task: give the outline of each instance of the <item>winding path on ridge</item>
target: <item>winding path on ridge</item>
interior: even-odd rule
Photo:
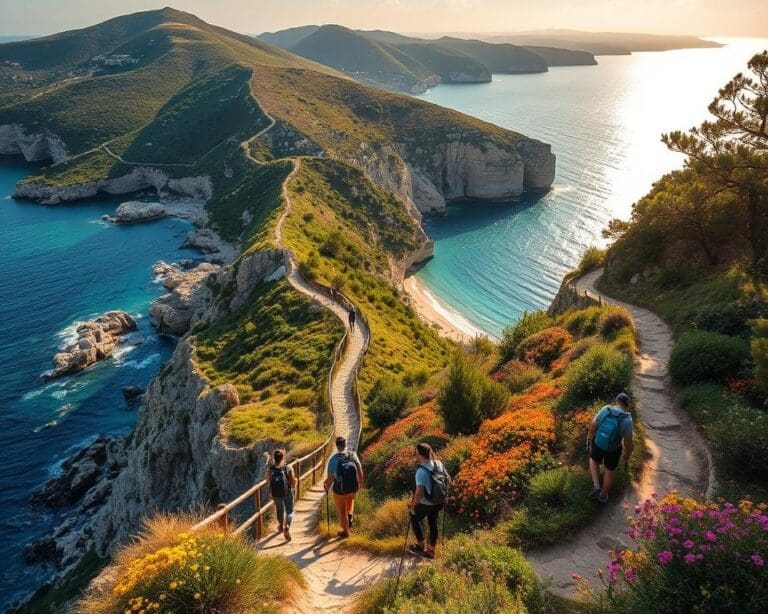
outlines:
[[[630,311],[636,324],[639,346],[632,385],[635,406],[640,419],[645,426],[648,457],[640,480],[632,483],[619,501],[612,501],[593,522],[570,540],[528,553],[527,557],[542,578],[551,579],[553,590],[565,596],[574,596],[576,585],[573,574],[588,580],[596,588],[595,573],[598,568],[605,568],[609,555],[608,550],[629,545],[627,517],[633,514],[635,505],[656,493],[661,494],[669,490],[700,496],[712,489],[711,469],[705,444],[695,427],[677,404],[667,369],[673,343],[672,331],[660,317],[647,309],[612,299],[596,289],[595,284],[602,273],[601,269],[587,274],[573,282],[581,293],[586,293],[607,303],[623,307]]]
[[[372,585],[383,577],[395,573],[399,561],[392,557],[382,557],[342,548],[339,540],[322,540],[316,529],[324,494],[321,483],[313,486],[296,505],[292,529],[292,542],[285,542],[282,534],[272,533],[258,543],[257,548],[266,554],[284,556],[294,562],[301,570],[308,584],[308,589],[293,606],[292,611],[302,614],[317,612],[347,612],[353,604],[353,596]],[[293,170],[286,178],[282,187],[284,207],[275,228],[276,243],[288,256],[287,279],[293,287],[335,314],[345,326],[348,339],[341,361],[334,373],[331,384],[331,400],[336,434],[347,437],[349,449],[356,450],[360,439],[361,426],[353,385],[370,338],[370,332],[362,318],[358,318],[355,330],[350,330],[346,308],[315,289],[301,276],[295,254],[283,244],[283,225],[291,209],[291,200],[288,184],[300,170],[301,158],[293,158]],[[270,124],[241,145],[244,153],[253,164],[261,164],[250,152],[249,143],[264,134],[274,126],[275,120],[268,115]]]

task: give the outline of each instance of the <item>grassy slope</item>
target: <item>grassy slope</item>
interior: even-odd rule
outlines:
[[[495,73],[514,73],[547,72],[547,63],[542,57],[530,51],[512,44],[494,44],[476,40],[467,40],[448,37],[444,37],[435,42],[439,45],[469,55],[482,63]]]
[[[479,61],[464,53],[447,48],[442,48],[436,45],[423,43],[416,44],[404,44],[396,46],[400,51],[412,57],[433,72],[441,76],[443,82],[452,82],[452,74],[461,73],[479,78],[490,80],[490,70]]]
[[[431,372],[441,369],[446,361],[450,345],[422,322],[410,307],[401,301],[394,286],[388,282],[390,256],[400,257],[416,246],[419,234],[414,221],[404,212],[401,204],[389,193],[374,186],[356,169],[333,160],[303,160],[300,172],[291,183],[292,209],[285,222],[284,235],[286,244],[320,281],[329,285],[341,285],[343,290],[359,307],[367,317],[371,328],[371,345],[360,375],[361,392],[364,396],[377,378],[386,375],[401,376],[404,371],[425,367]],[[327,255],[328,237],[335,232],[339,232],[342,238],[335,256]]]
[[[293,453],[312,448],[323,440],[330,420],[324,393],[331,356],[343,332],[343,327],[336,317],[326,311],[312,308],[309,299],[295,291],[285,280],[263,284],[255,289],[250,300],[238,310],[195,335],[198,363],[212,384],[234,383],[240,394],[241,405],[231,410],[224,418],[222,429],[235,443],[246,444],[266,438],[289,445]]]

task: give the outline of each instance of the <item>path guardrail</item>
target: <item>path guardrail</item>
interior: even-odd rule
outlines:
[[[217,510],[196,524],[192,529],[192,532],[213,524],[225,530],[232,530],[236,534],[240,534],[255,526],[255,537],[260,540],[264,533],[263,527],[265,513],[274,508],[274,502],[268,499],[268,482],[266,478],[258,482],[234,499],[225,504],[220,504]],[[321,445],[307,454],[288,463],[297,477],[296,499],[297,500],[323,476],[325,463],[335,446],[334,438],[335,427]],[[329,372],[327,386],[328,402],[335,424],[335,415],[333,404],[332,386],[334,375],[348,345],[348,333],[345,329],[344,335],[337,346]],[[334,301],[348,308],[353,302],[341,292],[313,281],[309,283],[319,291]],[[230,512],[252,501],[255,512],[232,529],[230,520]],[[362,419],[362,401],[358,390],[356,369],[353,381],[353,389],[359,418]],[[370,328],[364,314],[355,308],[357,312],[370,332]],[[363,349],[363,355],[368,351],[370,333]]]

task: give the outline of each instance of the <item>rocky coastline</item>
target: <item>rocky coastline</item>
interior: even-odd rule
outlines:
[[[99,361],[111,356],[126,333],[136,330],[137,326],[135,320],[127,313],[120,311],[110,311],[93,320],[79,325],[76,329],[77,339],[59,352],[53,357],[54,369],[45,375],[47,379],[52,379],[82,371]]]

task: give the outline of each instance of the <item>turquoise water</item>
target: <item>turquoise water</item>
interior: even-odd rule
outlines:
[[[114,211],[115,200],[97,199],[76,205],[48,207],[9,198],[16,182],[34,169],[13,159],[0,157],[0,412],[0,561],[0,605],[40,586],[39,570],[23,564],[20,553],[24,545],[60,520],[60,513],[31,508],[28,501],[33,490],[56,472],[58,463],[98,433],[129,433],[136,420],[135,408],[129,410],[121,395],[122,386],[146,385],[173,349],[173,340],[153,334],[147,318],[149,302],[163,291],[153,280],[151,267],[156,261],[198,256],[196,252],[177,249],[191,225],[175,218],[136,226],[115,226],[102,222],[101,215]],[[139,330],[131,339],[140,344],[106,360],[83,373],[50,382],[42,382],[40,375],[52,367],[52,357],[73,329],[73,324],[112,309],[122,309],[139,318]]]
[[[599,233],[612,217],[628,218],[632,205],[662,174],[682,165],[682,156],[668,152],[658,139],[663,132],[691,127],[707,117],[706,105],[733,75],[746,69],[746,61],[755,53],[768,48],[767,39],[733,39],[724,48],[685,50],[598,58],[598,66],[552,68],[548,73],[522,76],[495,75],[492,83],[473,85],[440,85],[419,98],[449,107],[551,144],[558,161],[553,191],[538,197],[526,196],[519,202],[494,205],[471,203],[450,207],[446,217],[425,222],[426,230],[435,241],[435,257],[417,275],[448,309],[463,315],[472,324],[495,336],[506,325],[515,321],[524,310],[543,308],[551,301],[564,274],[576,264],[587,247],[603,243]]]

